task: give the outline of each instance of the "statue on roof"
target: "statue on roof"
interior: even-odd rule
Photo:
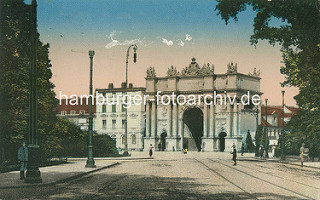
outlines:
[[[235,63],[232,62],[227,65],[228,69],[227,68],[227,73],[237,73],[237,63],[233,64]]]
[[[173,66],[173,65],[169,68],[168,67],[167,76],[175,76],[179,75],[179,71],[178,73],[176,67]]]
[[[147,73],[147,77],[149,78],[156,77],[155,68],[153,67],[149,67],[146,72]]]
[[[261,72],[259,72],[261,71],[256,69],[256,68],[254,68],[253,73],[249,72],[248,75],[258,77],[260,77]]]
[[[206,64],[205,63],[201,69],[201,74],[203,75],[207,75],[214,74],[214,66],[213,64],[211,68],[209,63]]]

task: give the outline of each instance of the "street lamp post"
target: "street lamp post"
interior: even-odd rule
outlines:
[[[282,112],[283,110],[282,117],[282,122],[283,120],[282,124],[283,122],[282,126],[281,141],[281,160],[285,160],[285,143],[284,145],[285,140],[284,136],[285,132],[284,127],[285,124],[284,119],[284,97],[285,91],[283,90],[281,91],[282,95]]]
[[[32,26],[31,31],[32,37],[30,68],[29,75],[30,79],[30,83],[29,106],[29,125],[28,138],[29,142],[28,149],[28,163],[25,181],[27,183],[42,183],[41,174],[39,168],[39,150],[37,130],[37,82],[36,84],[37,76],[37,72],[36,68],[37,64],[37,4],[36,0],[32,0],[31,9],[31,24]]]
[[[270,157],[268,155],[268,149],[269,151],[267,143],[269,142],[268,139],[268,123],[267,119],[268,113],[267,114],[268,110],[267,106],[268,104],[268,100],[266,97],[265,101],[266,105],[266,136],[267,140],[265,142],[264,140],[265,148],[264,146],[265,150],[266,158]],[[265,139],[264,137],[263,139]]]
[[[127,98],[128,80],[128,69],[129,51],[132,46],[133,47],[134,53],[134,63],[136,63],[137,55],[137,53],[136,52],[138,48],[136,44],[133,44],[128,47],[126,57],[126,73],[125,90],[125,100],[127,104]],[[125,149],[123,155],[127,156],[129,155],[128,150],[128,112],[126,107],[125,112]]]
[[[90,75],[89,98],[89,118],[88,143],[88,157],[87,162],[85,167],[90,168],[94,168],[96,167],[95,162],[93,158],[93,148],[92,144],[93,130],[93,122],[92,103],[92,98],[93,88],[92,84],[93,68],[93,57],[95,54],[95,52],[91,50],[89,51],[90,65]]]

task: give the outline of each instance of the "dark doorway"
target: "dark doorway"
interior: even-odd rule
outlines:
[[[164,129],[160,136],[161,138],[161,151],[164,151],[166,148],[166,140],[167,134],[165,130]]]
[[[203,135],[203,114],[200,108],[189,108],[184,112],[183,116],[183,120],[189,129],[195,142],[198,151],[201,151],[201,143],[202,145],[201,139]],[[185,147],[185,144],[184,145]]]
[[[221,152],[224,152],[225,148],[225,137],[228,135],[224,132],[221,132],[219,135],[219,148]]]

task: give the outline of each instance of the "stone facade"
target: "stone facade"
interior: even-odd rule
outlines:
[[[243,140],[248,130],[253,134],[256,130],[257,125],[260,121],[259,111],[261,106],[244,105],[240,103],[221,105],[223,99],[217,98],[217,102],[209,105],[203,101],[213,101],[213,99],[207,99],[203,97],[209,95],[214,96],[214,94],[237,96],[236,102],[240,102],[240,97],[249,91],[251,96],[256,94],[260,96],[260,80],[259,75],[256,71],[249,75],[238,73],[237,64],[230,63],[227,67],[227,73],[223,74],[214,74],[214,65],[206,64],[201,67],[197,63],[194,57],[189,66],[179,72],[172,66],[168,69],[167,76],[157,78],[154,67],[150,67],[147,71],[145,95],[148,95],[146,107],[146,131],[144,139],[144,149],[147,150],[151,144],[157,149],[168,151],[174,151],[186,148],[190,150],[213,151],[218,151],[222,150],[231,151],[232,145],[235,144],[239,150]],[[176,95],[194,95],[196,100],[195,105],[184,104],[180,105],[171,101],[157,102],[157,94],[160,90],[164,100],[173,93]]]
[[[131,83],[127,90],[122,84],[122,88],[114,88],[112,83],[110,83],[108,89],[96,89],[96,92],[101,95],[110,97],[111,100],[112,95],[119,97],[119,104],[112,105],[108,105],[106,102],[102,105],[96,105],[96,110],[95,129],[98,134],[107,134],[113,138],[116,142],[116,146],[119,150],[123,150],[125,147],[125,111],[122,104],[123,98],[122,96],[126,93],[128,95],[132,96],[138,95],[143,97],[145,88],[139,87],[133,87]],[[140,105],[136,105],[132,104],[128,110],[128,150],[136,150],[138,151],[143,150],[143,136],[145,132],[145,107],[143,103]]]

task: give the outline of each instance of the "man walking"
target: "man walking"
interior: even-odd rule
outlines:
[[[18,149],[18,160],[20,164],[20,180],[23,180],[24,178],[24,173],[27,168],[28,156],[28,150],[26,146],[25,142],[22,142],[22,146]]]
[[[233,144],[233,150],[232,153],[233,155],[234,167],[236,164],[237,153],[235,144]]]

